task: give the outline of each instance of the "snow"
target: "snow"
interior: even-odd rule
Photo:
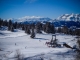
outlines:
[[[25,31],[15,30],[15,32],[11,32],[6,30],[2,31],[0,31],[0,38],[1,38],[14,37],[22,36],[27,35],[23,32]],[[22,33],[19,33],[20,32]]]
[[[80,19],[80,14],[75,14],[71,13],[73,14],[65,14],[58,17],[57,20],[61,20],[68,21],[79,21]],[[72,18],[72,19],[71,20],[71,18]]]
[[[15,18],[11,18],[7,19],[8,21],[11,20],[14,22],[17,22],[15,21],[20,22],[31,22],[34,21],[32,22],[37,21],[42,21],[40,22],[44,21],[48,21],[53,20],[47,17],[34,16],[23,16],[25,17]]]
[[[46,47],[48,46],[46,45],[45,44],[46,41],[50,41],[52,37],[52,34],[48,34],[43,32],[43,34],[36,34],[36,37],[33,39],[30,38],[30,35],[25,34],[24,31],[16,29],[15,32],[11,32],[6,30],[1,31],[0,29],[0,49],[2,49],[2,51],[0,51],[0,60],[15,60],[16,58],[15,59],[16,50],[20,51],[20,53],[24,56],[25,60],[41,60],[39,59],[44,58],[44,60],[48,60],[52,59],[57,60],[71,60],[72,59],[73,60],[74,59],[73,55],[74,57],[75,53],[72,49],[64,47],[58,48],[59,47],[53,48]],[[56,37],[59,41],[57,42],[61,43],[65,42],[69,45],[73,47],[75,44],[76,46],[76,41],[75,36],[68,35],[56,33],[57,37]]]
[[[15,22],[27,23],[25,24],[30,23],[36,22],[34,23],[39,22],[51,22],[51,23],[59,21],[76,21],[74,22],[80,21],[80,14],[75,14],[71,13],[73,14],[64,14],[55,19],[52,19],[47,17],[35,16],[26,16],[18,18],[11,18],[7,19],[8,21],[11,20],[14,22]]]

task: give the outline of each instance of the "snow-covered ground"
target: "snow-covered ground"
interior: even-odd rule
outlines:
[[[33,39],[30,38],[30,35],[28,35],[25,33],[23,32],[25,31],[19,30],[15,30],[15,32],[11,32],[6,30],[1,31],[0,29],[0,49],[3,51],[0,51],[0,60],[15,60],[16,59],[15,54],[16,56],[16,50],[18,50],[24,58],[24,60],[41,60],[42,57],[44,60],[74,60],[75,58],[75,53],[72,49],[64,47],[58,48],[59,47],[53,48],[46,47],[48,46],[46,45],[45,44],[46,41],[50,41],[52,37],[52,34],[45,34],[47,33],[40,34],[36,34],[36,37]],[[75,44],[76,46],[76,40],[75,36],[68,35],[62,34],[55,34],[57,35],[56,39],[57,38],[59,43],[61,43],[65,42],[69,45],[73,47]]]

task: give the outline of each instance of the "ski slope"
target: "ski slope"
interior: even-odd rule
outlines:
[[[36,37],[33,39],[30,38],[30,35],[28,35],[25,33],[23,32],[25,31],[20,30],[16,29],[18,30],[15,30],[15,32],[11,32],[6,30],[1,31],[3,30],[0,30],[0,50],[1,48],[0,55],[0,60],[15,60],[16,59],[15,55],[16,57],[16,50],[18,50],[24,58],[24,60],[41,60],[42,57],[44,60],[72,60],[70,59],[74,60],[75,59],[74,55],[75,57],[75,53],[72,49],[64,47],[58,48],[59,47],[53,48],[46,47],[48,46],[46,45],[45,44],[46,41],[50,41],[52,37],[52,34],[47,34],[43,32],[42,34],[36,34]],[[59,43],[61,43],[65,42],[71,46],[74,47],[72,46],[76,45],[76,40],[75,36],[68,35],[62,34],[60,34],[56,33],[57,37],[55,38],[57,38]]]

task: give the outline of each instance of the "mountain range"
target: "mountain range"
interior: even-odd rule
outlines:
[[[64,14],[55,19],[52,19],[47,17],[33,16],[27,16],[20,18],[16,18],[18,19],[11,18],[11,19],[14,23],[15,21],[25,24],[35,23],[40,22],[42,23],[49,22],[53,23],[56,27],[65,25],[69,27],[73,26],[78,27],[80,28],[80,14],[75,14],[71,13],[73,14]],[[8,18],[8,20],[9,20],[9,19]]]
[[[70,21],[80,21],[80,14],[75,14],[71,13],[73,14],[64,14],[58,17],[57,20],[61,20]]]
[[[42,21],[40,22],[45,21],[56,21],[54,20],[63,21],[80,21],[80,14],[75,14],[71,13],[73,14],[64,14],[55,19],[53,19],[46,17],[34,16],[27,16],[20,18],[16,18],[18,19],[11,18],[12,21],[22,22],[29,21]],[[9,20],[9,19],[8,18],[8,20]]]
[[[32,21],[32,22],[36,21],[40,22],[44,21],[48,21],[53,20],[47,17],[34,16],[25,16],[25,17],[14,19],[14,18],[7,19],[10,20],[11,19],[14,23],[15,21],[20,22],[27,22],[25,21],[30,22]]]

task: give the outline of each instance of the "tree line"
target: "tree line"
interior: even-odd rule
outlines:
[[[80,36],[80,28],[73,28],[73,26],[70,28],[69,28],[66,26],[61,26],[63,27],[58,27],[56,30],[57,33],[62,33],[70,35],[75,35]]]
[[[5,26],[9,27],[8,28],[7,30],[13,32],[14,32],[14,29],[19,29],[20,28],[25,31],[26,34],[31,34],[31,36],[29,37],[34,38],[35,37],[35,33],[42,33],[42,31],[46,32],[47,33],[55,33],[54,25],[52,24],[49,23],[51,22],[46,22],[46,24],[42,24],[41,22],[37,22],[36,24],[32,23],[33,24],[23,24],[18,22],[14,22],[13,24],[12,20],[6,21],[8,20],[4,20],[0,18],[0,27]]]
[[[76,30],[66,27],[68,26],[64,26],[56,28],[53,23],[47,22],[44,24],[40,22],[29,24],[23,24],[18,22],[14,22],[13,24],[12,20],[6,21],[8,20],[4,20],[0,18],[0,27],[5,26],[7,26],[9,28],[6,30],[14,32],[14,29],[19,29],[19,28],[25,31],[26,34],[30,34],[31,36],[29,37],[34,38],[35,37],[35,33],[37,33],[41,34],[42,32],[43,30],[43,32],[55,34],[56,33],[61,33],[73,35],[77,35],[80,36],[80,29],[74,29]]]

